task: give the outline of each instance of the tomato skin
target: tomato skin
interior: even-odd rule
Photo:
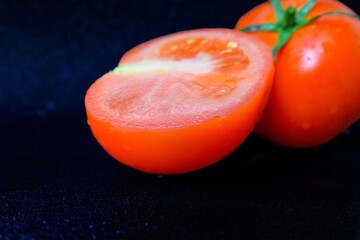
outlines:
[[[285,146],[299,148],[319,146],[329,141],[360,118],[360,21],[347,16],[329,15],[320,18],[297,31],[278,54],[275,65],[275,79],[269,102],[263,117],[256,128],[256,132],[273,142]],[[252,10],[238,21],[236,29],[240,29],[244,26],[275,21],[270,4],[265,3]],[[327,11],[336,10],[351,12],[351,10],[338,1],[320,0],[308,16],[314,16]],[[259,33],[250,33],[273,47],[277,37],[276,33],[257,32]],[[305,1],[296,0],[283,1],[285,6],[295,5],[300,7]]]
[[[245,89],[251,93],[244,103],[224,116],[218,116],[218,112],[211,118],[195,124],[183,125],[179,127],[171,127],[167,126],[163,128],[127,126],[121,123],[121,117],[117,120],[117,115],[112,113],[108,108],[109,93],[116,88],[116,84],[123,79],[117,73],[111,72],[106,74],[95,82],[88,90],[85,97],[85,106],[89,124],[93,134],[102,147],[114,158],[124,164],[141,171],[154,174],[182,174],[206,167],[224,158],[239,146],[254,128],[261,117],[269,97],[273,80],[274,68],[270,49],[263,43],[243,33],[239,33],[228,29],[219,29],[215,30],[205,29],[201,30],[192,30],[197,34],[214,36],[236,35],[235,40],[225,38],[226,41],[238,40],[239,36],[246,40],[242,49],[253,49],[248,58],[257,60],[250,66],[258,66],[256,73],[250,74],[249,79],[257,80],[256,89]],[[145,60],[159,51],[148,42],[129,50],[122,59],[120,63],[125,65],[129,62],[136,63],[145,54]],[[176,35],[189,37],[190,30]],[[165,39],[162,38],[154,41],[157,43]],[[239,78],[239,82],[245,79]]]

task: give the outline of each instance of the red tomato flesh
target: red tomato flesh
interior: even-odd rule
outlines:
[[[273,77],[273,65],[270,50],[266,45],[245,34],[225,29],[202,29],[181,32],[154,39],[138,46],[127,52],[120,61],[119,67],[100,78],[89,88],[85,98],[88,122],[95,137],[104,149],[118,161],[141,171],[158,174],[179,174],[199,169],[214,163],[226,156],[239,146],[253,129],[260,117],[267,101]]]

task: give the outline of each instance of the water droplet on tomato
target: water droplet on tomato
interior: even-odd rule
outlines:
[[[232,89],[228,86],[222,85],[224,86],[220,86],[215,92],[215,96],[218,96],[219,97],[227,94],[231,92]]]
[[[302,53],[301,66],[304,70],[310,70],[314,68],[318,63],[319,58],[318,51],[314,49],[308,48],[310,49],[307,49]]]

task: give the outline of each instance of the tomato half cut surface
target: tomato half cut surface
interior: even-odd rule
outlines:
[[[240,145],[252,130],[261,116],[269,95],[273,77],[273,65],[271,51],[265,44],[245,34],[226,29],[200,29],[175,33],[151,40],[136,47],[127,52],[120,61],[119,66],[93,83],[87,92],[85,102],[89,124],[95,137],[103,148],[113,157],[124,164],[145,172],[157,174],[180,174],[203,168],[216,162],[225,157]]]

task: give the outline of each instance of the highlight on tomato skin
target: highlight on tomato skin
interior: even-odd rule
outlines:
[[[239,146],[254,128],[261,116],[270,94],[274,70],[270,49],[266,45],[246,34],[227,29],[197,29],[170,34],[144,43],[130,50],[122,57],[119,66],[93,83],[88,90],[85,97],[85,107],[91,131],[101,146],[115,159],[126,165],[144,172],[155,174],[179,174],[194,171],[210,165],[224,158]]]
[[[275,75],[273,87],[269,101],[263,117],[256,127],[255,132],[272,142],[283,146],[297,148],[307,148],[320,146],[330,141],[359,119],[360,113],[360,20],[356,18],[353,11],[339,1],[327,0],[318,0],[306,17],[307,19],[327,13],[334,12],[331,14],[322,16],[297,30],[277,54],[275,64]],[[254,8],[240,18],[234,29],[240,30],[253,25],[276,22],[275,13],[269,1]],[[277,32],[258,31],[247,33],[269,45],[270,47],[274,47],[279,36]],[[299,10],[309,1],[306,0],[285,0],[280,2],[285,10],[292,6]]]

